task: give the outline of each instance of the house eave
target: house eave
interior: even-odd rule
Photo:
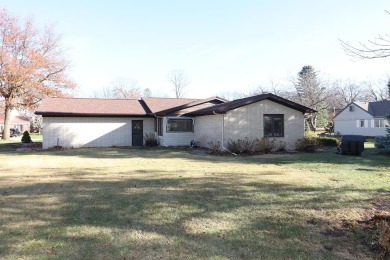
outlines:
[[[91,113],[70,113],[62,112],[64,113],[52,112],[44,112],[38,111],[34,113],[37,115],[41,115],[44,117],[152,117],[152,115],[146,114],[111,114]]]

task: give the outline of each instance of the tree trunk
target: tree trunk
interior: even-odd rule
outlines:
[[[313,116],[310,116],[307,120],[310,131],[316,131],[315,120],[317,119],[315,119],[316,117],[312,115]]]
[[[4,128],[2,138],[4,140],[9,140],[10,138],[10,132],[11,118],[11,114],[12,108],[8,105],[6,103],[5,108],[5,113]]]

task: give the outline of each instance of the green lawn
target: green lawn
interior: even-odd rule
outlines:
[[[285,155],[270,155],[247,157],[225,157],[195,155],[187,151],[168,149],[81,149],[52,152],[14,152],[15,144],[0,142],[0,259],[46,258],[63,259],[242,259],[365,259],[378,256],[363,242],[367,238],[361,231],[348,228],[355,221],[361,219],[379,203],[385,206],[390,200],[390,157],[374,154],[372,148],[366,150],[361,157],[343,156],[332,153],[316,153]]]

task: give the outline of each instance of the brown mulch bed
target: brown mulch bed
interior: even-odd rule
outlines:
[[[42,142],[37,142],[33,143],[23,143],[19,144],[16,150],[17,151],[37,151],[42,150]]]
[[[370,249],[378,252],[381,259],[390,259],[390,200],[379,198],[373,202],[373,208],[366,211],[364,213],[361,220],[356,221],[352,223],[346,223],[347,228],[353,231],[358,232],[363,231],[364,235],[364,242]]]

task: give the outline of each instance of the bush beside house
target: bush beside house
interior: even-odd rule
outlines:
[[[22,140],[21,138],[22,143],[31,143],[32,141],[28,131],[26,131],[23,133]]]

